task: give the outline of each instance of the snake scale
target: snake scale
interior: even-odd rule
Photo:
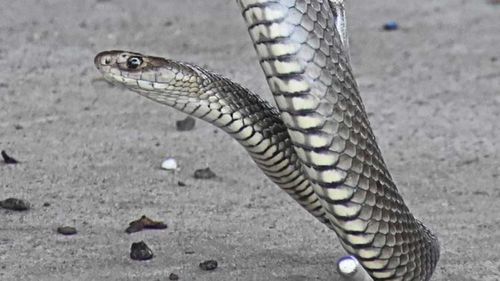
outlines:
[[[439,258],[439,244],[437,238],[409,212],[386,167],[367,117],[350,65],[342,1],[312,0],[237,0],[276,104],[277,109],[249,90],[228,79],[192,64],[125,51],[104,51],[95,56],[95,65],[107,80],[126,87],[148,98],[209,122],[227,132],[244,147],[261,170],[274,182],[320,221],[335,231],[344,249],[358,259],[374,280],[404,280],[425,281],[430,279]]]

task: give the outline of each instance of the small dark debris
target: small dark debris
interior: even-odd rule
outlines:
[[[132,221],[129,226],[126,228],[125,232],[130,234],[131,233],[138,232],[144,229],[144,228],[143,224],[138,222],[139,221]]]
[[[397,22],[395,21],[390,21],[386,22],[383,26],[383,29],[386,31],[391,31],[398,30],[399,28],[399,26]]]
[[[153,258],[153,254],[152,250],[148,247],[144,241],[139,241],[141,242],[132,243],[131,247],[130,258],[134,260],[148,260]]]
[[[182,181],[178,181],[177,185],[178,183],[178,187],[179,186],[183,187],[186,186],[186,183]]]
[[[179,280],[179,276],[177,274],[171,273],[169,276],[169,280]]]
[[[43,207],[48,207],[52,205],[48,202],[44,202],[43,205]]]
[[[67,226],[61,226],[57,228],[57,232],[60,234],[65,235],[73,235],[77,234],[77,231],[75,227]]]
[[[16,211],[25,211],[30,209],[30,204],[27,202],[23,200],[15,198],[9,198],[2,201],[0,201],[0,207],[6,209]]]
[[[193,254],[196,252],[192,250],[187,250],[183,253],[188,254]]]
[[[189,116],[187,116],[184,120],[180,120],[176,121],[176,127],[178,131],[188,131],[193,129],[195,125],[195,119]]]
[[[491,57],[490,60],[491,62],[495,62],[499,59],[496,57]]]
[[[203,270],[209,271],[214,270],[216,269],[218,265],[217,261],[213,260],[208,260],[199,264],[199,267]]]
[[[474,164],[479,162],[479,158],[478,157],[474,157],[474,158],[467,159],[462,161],[458,163],[458,166],[466,166]]]
[[[144,229],[166,229],[167,225],[164,223],[160,221],[155,221],[143,215],[140,219],[133,221],[129,223],[129,226],[125,231],[130,234],[131,233],[138,232]]]
[[[194,172],[194,178],[197,179],[211,179],[216,177],[216,175],[212,170],[211,172],[210,168],[206,168],[204,169],[199,169]]]
[[[171,21],[166,21],[164,24],[165,27],[168,27],[172,25],[174,23]]]
[[[20,162],[14,158],[10,156],[3,150],[1,151],[1,155],[3,159],[6,164],[17,164]]]
[[[474,190],[473,195],[480,195],[489,196],[488,192],[482,191],[475,191]]]
[[[23,129],[23,126],[19,124],[15,124],[14,127],[16,130],[20,130]]]

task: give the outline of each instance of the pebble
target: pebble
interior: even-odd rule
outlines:
[[[2,201],[0,201],[0,207],[6,209],[16,211],[25,211],[30,209],[30,204],[27,202],[21,199],[13,198],[9,198]]]
[[[216,175],[212,170],[211,172],[210,168],[206,168],[204,169],[199,169],[194,172],[194,178],[197,179],[211,179],[216,177]]]
[[[17,164],[20,162],[14,158],[10,156],[3,150],[1,151],[1,155],[3,159],[3,161],[7,164]]]
[[[140,219],[133,221],[129,223],[129,226],[125,231],[130,234],[131,233],[138,232],[144,229],[166,229],[168,226],[164,223],[160,221],[155,221],[143,215]]]
[[[166,160],[162,162],[161,167],[162,169],[169,170],[176,170],[178,166],[176,160],[173,158],[167,158]]]
[[[386,22],[383,26],[383,29],[387,31],[391,31],[398,30],[399,28],[399,26],[397,22],[395,21],[390,21]]]
[[[178,181],[177,185],[178,183],[178,187],[179,186],[183,187],[186,186],[186,183],[182,181]]]
[[[64,235],[72,235],[77,234],[77,232],[76,228],[69,226],[60,226],[62,227],[58,227],[57,230],[58,233]]]
[[[169,280],[179,280],[179,276],[177,274],[171,273],[169,276]]]
[[[208,260],[199,264],[199,267],[203,270],[209,271],[214,270],[216,269],[218,265],[217,261],[213,260]]]
[[[195,119],[189,116],[188,116],[183,120],[176,121],[176,127],[178,131],[188,131],[193,129],[195,125]]]
[[[144,241],[139,241],[141,242],[132,243],[131,247],[130,258],[134,260],[148,260],[153,258],[153,254],[152,250],[148,247]]]

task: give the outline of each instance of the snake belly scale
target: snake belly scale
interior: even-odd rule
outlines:
[[[439,244],[436,237],[409,212],[386,167],[372,131],[350,65],[346,41],[335,25],[335,11],[332,2],[317,0],[238,0],[244,18],[278,109],[274,108],[254,93],[232,81],[195,65],[126,51],[106,51],[96,55],[95,64],[107,80],[124,86],[148,98],[209,122],[229,133],[247,150],[252,158],[268,177],[290,195],[303,207],[335,232],[345,250],[356,257],[375,280],[405,280],[424,281],[429,280],[439,258]]]

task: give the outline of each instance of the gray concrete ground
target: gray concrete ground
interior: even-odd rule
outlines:
[[[0,280],[166,280],[172,271],[185,280],[336,280],[334,261],[343,253],[334,235],[264,177],[234,140],[209,125],[198,121],[193,131],[177,133],[174,123],[185,115],[103,82],[93,65],[93,57],[99,50],[126,49],[194,62],[226,75],[269,98],[269,93],[238,9],[233,0],[138,1],[122,0],[65,1],[61,0],[2,1],[0,12],[0,147],[23,162],[18,165],[0,164],[0,198],[17,197],[31,201],[32,209],[27,212],[0,211]],[[402,194],[415,214],[436,231],[442,241],[442,256],[433,280],[500,280],[500,124],[500,6],[483,1],[443,0],[437,1],[387,0],[383,1],[352,1],[348,6],[353,66],[382,151]],[[127,223],[143,214],[168,222],[169,229],[129,234],[124,233]],[[145,240],[155,253],[154,259],[143,263],[128,258],[131,242]],[[160,170],[159,165],[166,156],[176,157],[182,169],[174,173]],[[208,167],[218,174],[216,180],[195,180],[192,175],[195,169]],[[74,225],[80,233],[69,238],[55,232],[59,225]],[[216,259],[220,266],[213,272],[200,271],[198,263],[207,259]],[[388,20],[398,20],[401,30],[386,33],[379,27]],[[177,186],[177,180],[186,181],[187,187]]]

